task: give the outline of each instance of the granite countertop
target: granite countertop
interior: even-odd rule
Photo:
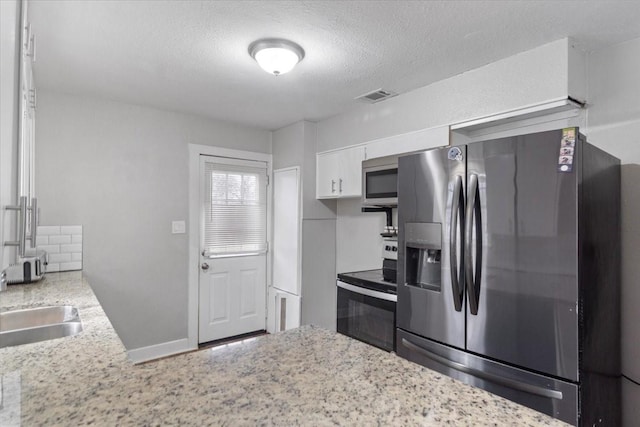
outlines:
[[[0,349],[0,374],[2,378],[0,413],[0,425],[172,425],[375,425],[562,426],[562,422],[479,389],[471,387],[388,353],[328,330],[307,326],[281,333],[249,339],[240,343],[202,350],[135,366],[127,360],[125,350],[85,279],[79,272],[49,274],[38,284],[10,286],[7,292],[0,293],[0,311],[42,305],[71,304],[78,307],[85,330],[76,336],[15,347]]]

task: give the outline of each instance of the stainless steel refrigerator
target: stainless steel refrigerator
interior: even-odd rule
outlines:
[[[620,425],[620,160],[587,143],[576,127],[425,151],[399,158],[398,205],[399,241],[397,322],[397,353],[403,357],[575,425]]]

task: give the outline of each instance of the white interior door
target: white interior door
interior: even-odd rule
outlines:
[[[267,206],[267,163],[207,156],[200,156],[200,203],[201,209],[199,299],[199,342],[201,343],[265,329],[266,323]]]

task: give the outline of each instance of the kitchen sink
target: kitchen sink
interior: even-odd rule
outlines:
[[[50,306],[4,312],[0,314],[0,348],[38,342],[58,338],[75,335],[83,330],[77,308],[70,306]]]

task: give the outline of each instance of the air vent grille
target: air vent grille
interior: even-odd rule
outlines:
[[[397,93],[383,89],[377,89],[377,90],[370,92],[356,98],[355,99],[359,101],[370,103],[376,103],[389,98],[393,97],[397,95]]]

